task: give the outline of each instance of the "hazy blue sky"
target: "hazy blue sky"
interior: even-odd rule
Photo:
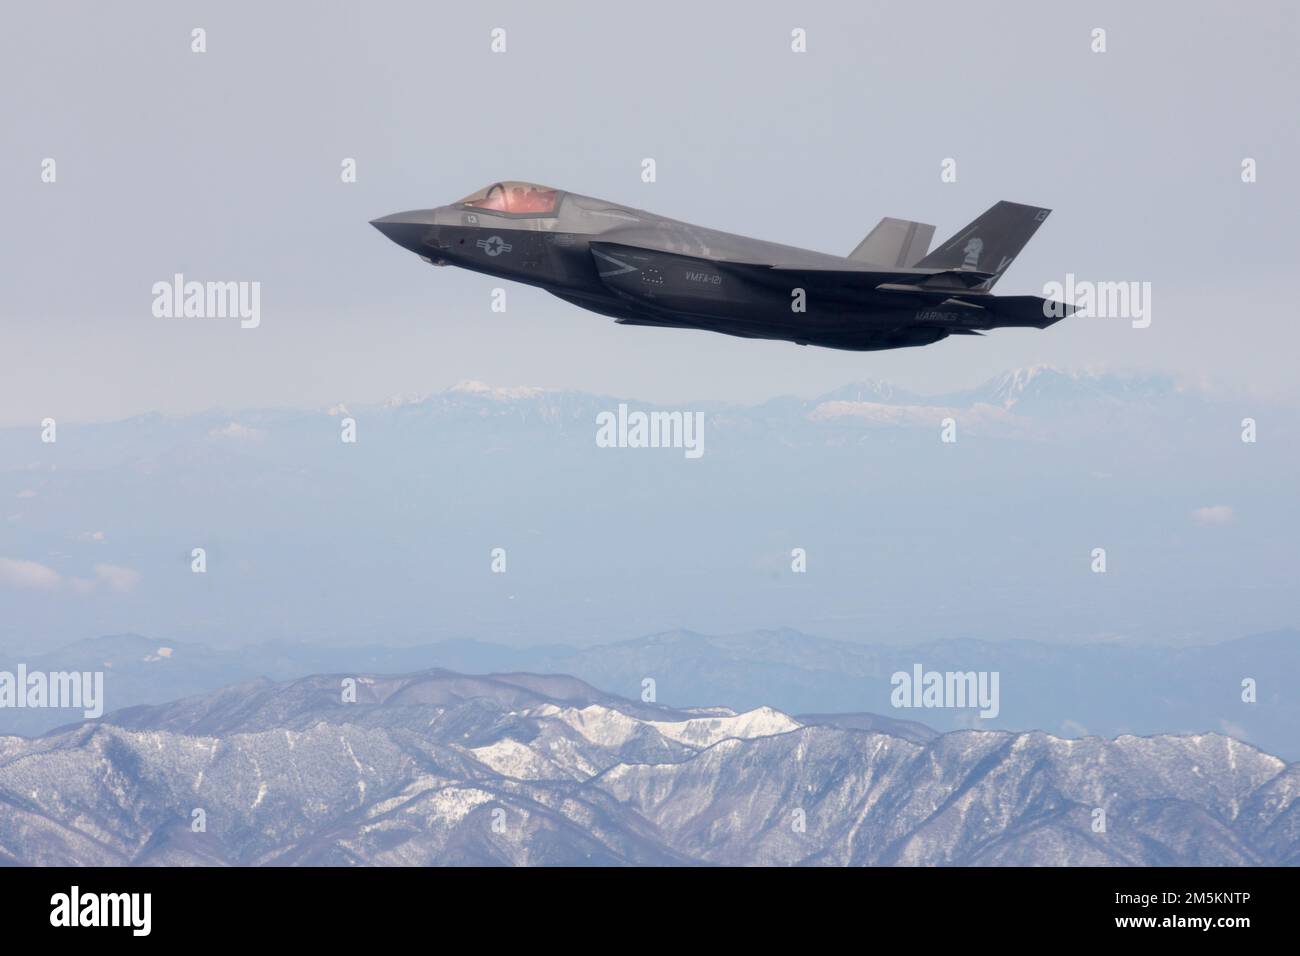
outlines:
[[[0,35],[0,201],[6,216],[0,239],[0,423],[112,418],[149,410],[181,412],[212,406],[313,405],[440,389],[464,379],[582,389],[664,400],[811,395],[857,378],[888,378],[919,390],[946,391],[1028,362],[1167,370],[1293,398],[1297,316],[1291,291],[1297,256],[1297,15],[1294,3],[1187,4],[885,3],[429,4],[63,3],[8,5]],[[534,180],[727,230],[847,254],[883,214],[932,221],[944,237],[1000,198],[1051,206],[1055,211],[998,290],[1030,293],[1071,271],[1083,278],[1153,282],[1153,326],[1135,331],[1123,320],[1082,320],[890,353],[854,354],[688,332],[622,328],[529,288],[512,285],[507,315],[489,312],[490,277],[424,266],[366,225],[377,214],[445,203],[501,177]],[[193,279],[261,281],[263,324],[153,318],[150,286],[178,271]],[[508,53],[489,52],[491,28],[506,28]],[[342,158],[357,158],[359,182],[340,183]],[[808,30],[808,53],[790,52],[791,28]],[[190,30],[207,29],[208,53],[190,53]],[[1258,183],[1240,182],[1242,157],[1258,160]],[[57,159],[58,183],[40,182],[42,158]],[[640,182],[641,158],[656,158],[658,182]],[[958,183],[939,181],[944,157],[958,160]],[[1090,52],[1092,28],[1106,28],[1108,52]]]
[[[837,637],[906,641],[953,635],[1071,640],[1129,637],[1188,643],[1295,624],[1297,334],[1297,16],[1295,4],[1129,5],[844,3],[829,4],[113,4],[10,5],[0,30],[0,258],[0,427],[0,467],[0,646],[32,646],[124,630],[229,644],[285,635],[364,642],[467,635],[507,640],[604,640],[678,626],[717,631],[784,624]],[[618,325],[527,287],[510,285],[507,314],[489,310],[494,278],[425,265],[367,225],[387,212],[446,203],[507,177],[531,180],[762,238],[847,254],[883,215],[931,221],[944,238],[1001,198],[1055,209],[997,291],[1034,294],[1063,277],[1152,283],[1152,326],[1077,317],[1045,330],[1004,330],[911,350],[862,354]],[[238,411],[265,406],[365,408],[392,395],[437,391],[463,380],[581,390],[667,402],[820,394],[857,379],[884,378],[925,394],[953,393],[1013,367],[1042,363],[1168,373],[1262,394],[1260,402],[1115,383],[1025,410],[1052,438],[989,434],[965,416],[959,454],[930,428],[825,428],[790,404],[711,425],[703,462],[605,455],[587,428],[602,400],[547,396],[553,414],[414,406],[362,413],[364,441],[344,446],[329,415]],[[191,279],[261,282],[261,324],[154,317],[152,285],[179,272]],[[78,429],[75,421],[212,409],[211,416]],[[807,584],[781,577],[796,544],[817,556]],[[485,557],[497,544],[511,548],[511,576],[492,575]],[[1112,548],[1113,568],[1100,579],[1087,564],[1094,547]],[[36,424],[51,415],[63,425],[57,445],[39,442]],[[212,572],[191,573],[196,545],[211,549]],[[1259,444],[1240,440],[1244,416],[1260,417]],[[359,182],[339,181],[344,157],[357,159]],[[793,28],[807,30],[808,53],[790,52]],[[192,28],[206,29],[207,53],[191,53]],[[1258,183],[1240,181],[1244,157],[1258,162]],[[494,27],[506,29],[507,53],[489,51]],[[40,181],[44,158],[57,160],[57,183]],[[657,160],[658,182],[640,181],[645,157]],[[957,160],[958,182],[939,179],[946,157]],[[1106,29],[1107,53],[1092,53],[1093,29]]]

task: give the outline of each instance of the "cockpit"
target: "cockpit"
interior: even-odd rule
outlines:
[[[459,201],[457,205],[512,215],[537,216],[549,216],[555,214],[561,194],[559,190],[530,183],[513,181],[495,183]]]

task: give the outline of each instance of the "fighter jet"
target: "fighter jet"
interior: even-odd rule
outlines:
[[[991,290],[1051,211],[1044,208],[1001,201],[930,252],[934,225],[885,217],[846,258],[700,227],[608,201],[525,182],[498,182],[449,205],[388,215],[371,221],[385,236],[434,265],[451,265],[539,287],[570,303],[630,325],[706,330],[740,337],[777,340],[848,350],[879,350],[932,344],[952,335],[976,335],[1003,326],[1045,328],[1076,310],[1071,306],[1034,296],[993,296]]]

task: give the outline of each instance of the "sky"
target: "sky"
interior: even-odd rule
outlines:
[[[513,642],[617,639],[677,626],[717,632],[786,625],[845,639],[904,641],[951,636],[1208,641],[1295,624],[1296,329],[1298,33],[1295,5],[1092,4],[1086,11],[1037,3],[659,3],[652,7],[508,1],[486,6],[402,3],[56,3],[6,8],[0,50],[0,646],[36,646],[123,631],[230,645],[291,635],[365,642],[476,636]],[[530,287],[423,263],[368,225],[389,212],[442,205],[506,178],[538,182],[714,228],[847,255],[884,215],[934,223],[938,242],[1003,198],[1054,210],[998,285],[998,294],[1039,294],[1065,280],[1149,283],[1149,328],[1121,319],[1074,317],[1046,329],[1004,329],[915,349],[860,353],[616,324]],[[958,454],[929,427],[836,431],[783,402],[751,420],[733,406],[720,414],[703,463],[597,450],[585,422],[613,396],[669,406],[820,396],[854,381],[887,380],[919,395],[951,395],[1013,369],[1044,364],[1140,376],[1039,411],[1053,437],[985,434],[964,414]],[[260,323],[156,316],[154,285],[185,279],[260,284]],[[467,381],[565,391],[499,416],[461,400],[380,408],[385,399],[438,393]],[[796,544],[816,554],[809,587],[780,577]],[[339,442],[339,408],[359,410],[364,440]],[[1083,559],[1100,543],[1111,546],[1114,570],[1100,580]],[[480,558],[508,544],[514,569],[501,579]],[[1211,387],[1172,393],[1140,385],[1166,376]],[[210,548],[213,571],[193,574],[189,554]],[[1241,421],[1258,415],[1261,441],[1242,442]],[[507,287],[507,311],[491,309],[495,287]],[[58,443],[42,440],[48,418],[58,421]]]
[[[1296,5],[1256,1],[1188,11],[1179,3],[1089,5],[852,3],[656,4],[652,7],[509,2],[481,4],[54,3],[7,6],[0,36],[0,198],[6,219],[0,238],[0,424],[110,420],[152,411],[181,414],[214,407],[314,407],[433,392],[469,379],[673,401],[816,395],[855,379],[887,379],[920,392],[942,393],[1026,364],[1164,371],[1294,402],[1298,337],[1291,285],[1298,250]],[[846,255],[883,215],[933,222],[941,239],[1001,198],[1051,207],[1055,211],[1000,284],[999,293],[1035,293],[1065,277],[1151,283],[1152,325],[1142,330],[1116,319],[1073,319],[1046,330],[1006,330],[898,352],[849,353],[685,331],[619,327],[534,289],[511,285],[506,314],[490,311],[491,277],[426,266],[367,225],[386,212],[445,204],[500,178],[532,180],[724,230]],[[190,279],[261,282],[261,325],[154,317],[152,286],[180,272]],[[191,52],[193,28],[206,30],[206,53]],[[1258,180],[1242,183],[1241,162],[1255,159]],[[340,181],[344,159],[356,160],[357,182]],[[793,29],[806,30],[807,52],[791,51]],[[656,160],[656,182],[641,181],[642,159]],[[956,159],[957,182],[941,181],[941,163]],[[493,29],[505,29],[506,52],[491,52]],[[55,159],[56,181],[42,182],[44,159]],[[1092,52],[1096,28],[1105,29],[1106,52]]]

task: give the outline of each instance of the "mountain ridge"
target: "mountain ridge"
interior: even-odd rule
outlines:
[[[901,727],[911,722],[936,732],[969,725],[970,711],[894,708],[890,676],[919,664],[936,671],[997,671],[1000,675],[1000,715],[979,725],[1020,732],[1039,730],[1063,736],[1223,732],[1290,759],[1300,758],[1294,733],[1300,710],[1284,690],[1300,680],[1300,631],[1278,630],[1211,644],[1177,647],[1124,642],[1060,645],[1013,638],[1001,642],[962,637],[907,646],[848,642],[777,628],[721,635],[678,629],[607,644],[517,647],[465,639],[395,647],[276,642],[227,650],[129,635],[84,640],[65,649],[23,660],[32,671],[104,670],[108,706],[114,710],[196,694],[260,676],[283,682],[313,673],[409,673],[440,669],[463,673],[563,673],[625,695],[639,696],[646,677],[654,679],[659,700],[672,707],[703,705],[740,711],[767,704],[791,714],[872,713]],[[39,734],[69,722],[68,713],[45,710],[0,710],[0,732]],[[1240,681],[1247,676],[1258,682],[1259,700],[1251,705],[1242,701]],[[19,660],[0,655],[0,669],[13,668]]]
[[[564,675],[464,675],[443,671],[420,675],[354,675],[359,700],[345,704],[338,675],[221,691],[31,739],[0,737],[0,860],[21,865],[1256,865],[1300,862],[1300,767],[1221,735],[1063,739],[1039,732],[955,731],[920,742],[877,731],[802,722],[769,708],[709,717],[618,697]]]
[[[1111,370],[1038,364],[1003,371],[974,386],[953,391],[923,392],[907,389],[885,379],[859,379],[811,396],[780,395],[748,402],[696,399],[661,401],[576,389],[526,385],[496,385],[476,380],[463,380],[445,388],[369,401],[346,400],[314,407],[284,406],[248,407],[218,406],[176,415],[153,411],[105,421],[66,423],[72,427],[95,427],[124,424],[147,425],[172,425],[188,421],[217,421],[234,417],[264,424],[301,416],[352,414],[358,412],[398,412],[432,408],[440,404],[450,407],[484,405],[501,409],[513,405],[601,402],[602,409],[611,403],[630,402],[646,408],[699,408],[720,411],[753,411],[792,405],[808,411],[830,402],[906,406],[972,408],[981,404],[1008,410],[1019,402],[1037,398],[1081,398],[1144,399],[1192,395],[1209,397],[1224,391],[1198,382],[1184,382],[1167,373]],[[21,426],[0,426],[0,432]]]

